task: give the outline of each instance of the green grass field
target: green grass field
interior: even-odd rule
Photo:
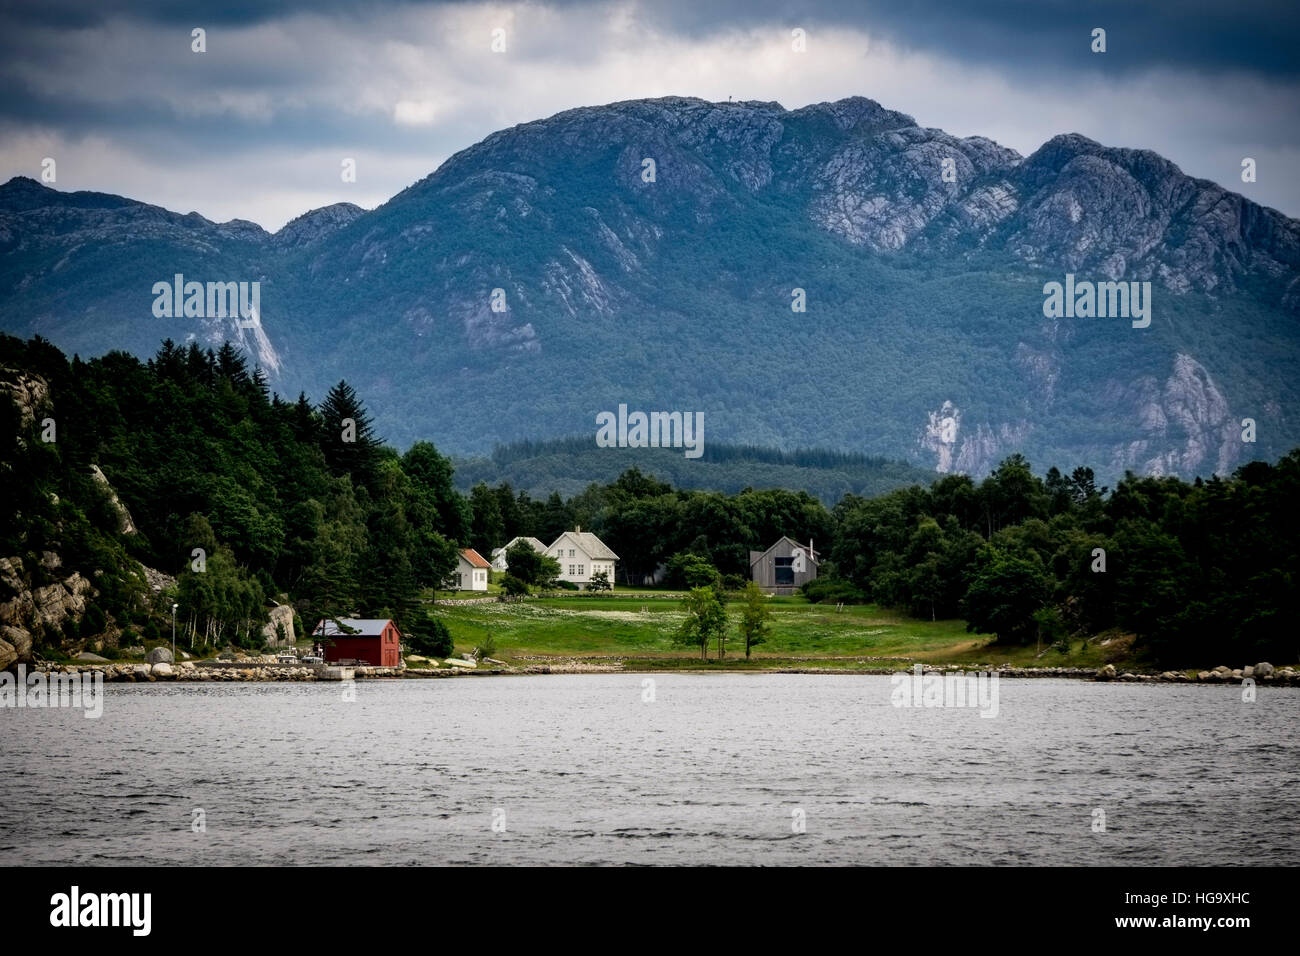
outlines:
[[[1068,655],[1047,648],[991,646],[992,636],[968,633],[960,620],[929,621],[910,618],[873,605],[836,607],[810,604],[801,597],[771,598],[771,632],[746,665],[743,644],[738,635],[739,602],[732,599],[727,608],[730,623],[725,666],[740,669],[776,669],[795,666],[842,669],[904,667],[916,662],[976,665],[1005,663],[1015,666],[1095,666],[1112,659],[1103,647],[1076,643]],[[628,594],[621,591],[609,597],[560,596],[535,598],[521,603],[439,605],[436,612],[449,627],[459,653],[471,651],[491,637],[496,646],[495,657],[509,663],[536,662],[537,658],[586,659],[616,658],[632,669],[667,669],[704,666],[697,646],[675,643],[674,636],[685,616],[679,601],[656,593]],[[710,647],[710,657],[717,659],[716,645]]]

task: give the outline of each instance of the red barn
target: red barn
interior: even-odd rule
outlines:
[[[400,666],[400,633],[392,620],[384,619],[341,619],[336,620],[322,620],[312,634],[325,643],[325,661],[332,663],[354,661],[375,666],[392,667]]]

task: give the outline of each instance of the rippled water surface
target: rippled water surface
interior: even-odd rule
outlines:
[[[1300,690],[1262,688],[1252,704],[1233,686],[1101,684],[1059,680],[1001,680],[999,716],[983,719],[975,709],[895,709],[886,677],[799,675],[656,676],[654,702],[643,701],[643,674],[357,682],[355,702],[344,701],[341,684],[107,685],[102,719],[67,710],[1,710],[0,847],[7,863],[142,864],[454,863],[777,864],[1298,864],[1300,831]],[[194,809],[204,810],[207,832],[191,832]],[[1097,808],[1105,813],[1105,833],[1092,832]],[[792,832],[800,809],[807,832]]]

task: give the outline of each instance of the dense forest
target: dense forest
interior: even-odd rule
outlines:
[[[1169,666],[1297,657],[1295,630],[1288,622],[1300,579],[1300,449],[1275,464],[1249,463],[1230,477],[1194,481],[1126,475],[1113,490],[1099,487],[1088,467],[1036,475],[1021,456],[1011,456],[983,481],[955,475],[869,497],[846,494],[830,509],[808,491],[744,488],[731,492],[681,489],[633,468],[570,496],[534,496],[501,480],[457,491],[452,462],[425,440],[400,453],[375,434],[361,397],[341,381],[318,404],[276,396],[230,344],[214,351],[166,342],[148,363],[118,351],[88,362],[68,358],[47,342],[0,336],[0,385],[18,400],[4,401],[0,480],[7,516],[0,534],[0,556],[20,557],[32,588],[46,583],[48,553],[91,581],[99,594],[81,621],[37,638],[46,647],[102,636],[108,643],[160,636],[174,599],[191,634],[225,643],[258,644],[269,600],[292,602],[300,622],[330,616],[394,617],[408,634],[436,625],[418,598],[447,579],[461,546],[487,553],[519,534],[548,541],[576,525],[595,532],[619,555],[618,583],[637,581],[663,567],[674,586],[687,568],[710,564],[729,587],[739,587],[748,573],[748,552],[765,548],[782,535],[813,541],[822,559],[819,579],[806,590],[812,600],[875,602],[929,618],[960,617],[1001,641],[1058,643],[1115,629],[1134,634],[1151,661]],[[174,594],[151,591],[140,565],[177,577]]]
[[[701,458],[687,459],[680,448],[600,448],[589,435],[568,438],[517,442],[497,447],[489,456],[454,460],[457,488],[467,493],[479,481],[493,485],[505,482],[530,494],[545,496],[555,492],[567,497],[580,493],[593,482],[609,483],[631,468],[652,473],[679,489],[700,489],[736,493],[747,487],[798,488],[830,506],[849,493],[868,497],[930,479],[934,472],[902,462],[873,456],[820,449],[788,450],[705,441]]]

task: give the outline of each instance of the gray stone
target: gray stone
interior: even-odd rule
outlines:
[[[168,664],[173,663],[173,656],[169,648],[158,646],[149,651],[146,657],[147,662],[151,664],[166,663]]]
[[[82,652],[76,656],[75,660],[99,663],[108,661],[108,659],[96,654],[88,652]]]
[[[1254,676],[1258,678],[1266,678],[1271,676],[1274,672],[1275,668],[1271,663],[1266,662],[1262,662],[1254,665]]]
[[[292,606],[284,604],[278,604],[268,610],[269,622],[262,628],[262,633],[268,645],[272,647],[290,646],[294,643],[295,637],[293,623],[293,611]],[[283,641],[279,636],[283,633]]]
[[[1096,679],[1104,681],[1116,679],[1116,668],[1111,664],[1106,664],[1097,671]]]
[[[15,662],[20,663],[30,663],[32,658],[32,641],[31,634],[23,628],[5,625],[0,627],[0,668],[6,667]]]
[[[172,668],[170,664],[166,662],[160,662],[152,665],[151,670],[152,677],[161,678],[171,678],[175,676]]]

